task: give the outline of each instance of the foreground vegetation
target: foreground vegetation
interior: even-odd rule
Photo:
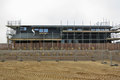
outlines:
[[[17,61],[7,61],[5,62],[0,62],[0,80],[120,80],[120,66],[114,66],[112,67],[108,65],[110,64],[101,64],[98,60],[97,62],[87,61],[80,61],[76,62],[70,61],[62,61],[58,62],[52,61],[43,61],[39,62],[35,61],[25,61],[21,62]]]

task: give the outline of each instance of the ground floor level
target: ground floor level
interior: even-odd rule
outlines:
[[[118,43],[66,43],[59,41],[11,41],[11,44],[8,44],[8,48],[11,49],[20,50],[18,49],[27,50],[62,50],[60,49],[64,50],[62,49],[69,50],[75,50],[73,49],[82,50],[108,50],[106,49],[111,50],[120,50],[120,44]]]

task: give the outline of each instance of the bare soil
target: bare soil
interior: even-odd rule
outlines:
[[[70,61],[62,61],[58,62],[52,61],[43,61],[39,62],[35,61],[25,61],[21,62],[17,61],[7,61],[5,62],[0,62],[0,80],[120,80],[120,66],[114,66],[112,67],[108,65],[110,64],[101,64],[98,60],[97,62],[87,61],[76,61],[78,62]]]

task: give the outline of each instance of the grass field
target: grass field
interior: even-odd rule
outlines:
[[[120,66],[114,66],[112,67],[108,65],[110,64],[101,64],[98,60],[97,62],[87,61],[80,61],[76,62],[70,61],[62,61],[58,62],[52,61],[43,61],[39,62],[35,61],[25,61],[21,62],[17,61],[7,61],[5,62],[0,62],[0,80],[120,80]]]

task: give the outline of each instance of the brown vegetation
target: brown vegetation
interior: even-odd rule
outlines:
[[[115,67],[116,66],[112,67],[107,64],[101,64],[100,62],[84,61],[72,62],[74,61],[62,61],[58,62],[52,61],[43,61],[39,62],[35,61],[25,61],[21,62],[17,61],[7,61],[5,62],[0,62],[0,80],[120,80],[120,68],[119,66]]]

